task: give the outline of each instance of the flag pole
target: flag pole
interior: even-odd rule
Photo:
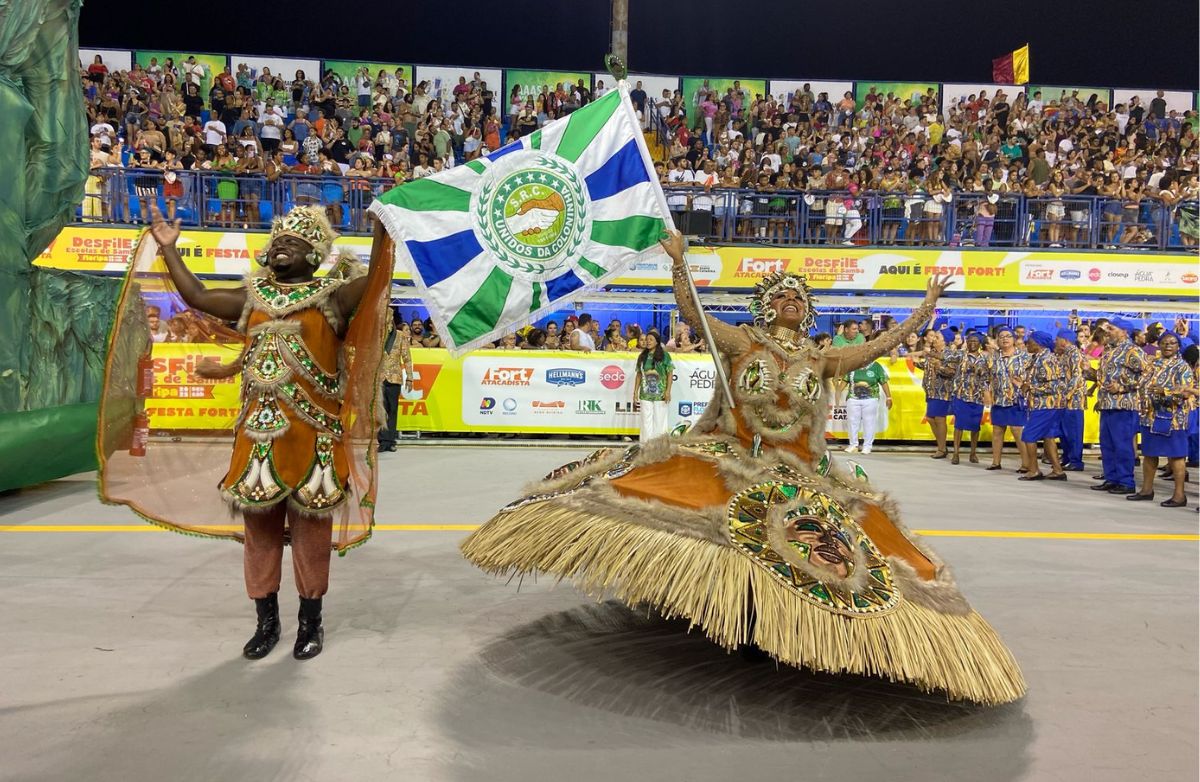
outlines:
[[[726,371],[716,342],[712,335],[694,279],[686,259],[686,240],[685,238],[684,267],[688,290],[688,294],[699,315],[700,327],[703,337],[714,362],[716,376],[729,408],[733,409],[736,405]],[[605,64],[609,72],[616,80],[616,86],[621,95],[622,108],[636,128],[635,139],[647,170],[653,172],[653,164],[629,96],[629,84],[626,78],[627,70],[623,59],[613,54],[608,54],[605,59]],[[668,217],[671,213],[660,184],[655,180],[654,192],[659,203],[661,214]],[[673,229],[678,230],[671,219],[664,217],[664,226]]]
[[[685,237],[684,260],[684,269],[690,296],[698,312],[701,329],[708,349],[714,361],[715,371],[729,408],[734,409],[736,405],[717,344],[712,335],[702,303],[687,260],[687,248]]]

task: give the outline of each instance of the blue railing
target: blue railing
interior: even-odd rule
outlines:
[[[1026,197],[1021,195],[960,192],[937,198],[921,192],[766,191],[667,187],[663,189],[680,228],[705,240],[719,243],[758,242],[777,244],[903,246],[1058,247],[1081,249],[1146,249],[1196,251],[1196,244],[1187,244],[1189,227],[1180,232],[1180,219],[1194,226],[1200,202],[1189,200],[1170,208],[1150,197],[1136,202],[1092,196]],[[295,205],[318,204],[326,207],[335,226],[345,233],[369,233],[367,210],[375,197],[398,184],[389,178],[283,175],[272,181],[261,175],[240,175],[211,171],[177,171],[177,184],[165,183],[162,170],[111,168],[96,170],[77,214],[79,223],[130,224],[144,222],[151,197],[167,217],[176,216],[188,227],[231,229],[262,229]]]
[[[226,229],[265,229],[275,216],[284,214],[296,205],[324,205],[335,227],[342,233],[370,233],[367,210],[375,197],[398,184],[389,178],[299,175],[285,174],[272,181],[262,175],[233,174],[214,171],[176,171],[177,183],[166,183],[163,171],[153,169],[106,168],[93,171],[82,203],[77,210],[77,221],[84,223],[133,224],[146,222],[152,198],[167,218],[179,218],[186,227]]]
[[[1194,228],[1200,203],[1194,199],[1169,208],[1155,198],[1134,202],[1096,196],[1028,197],[1018,194],[997,194],[990,197],[982,193],[959,192],[937,197],[921,192],[769,191],[667,187],[663,189],[678,224],[689,234],[717,243],[760,242],[773,244],[988,247],[1103,249],[1150,249],[1195,252]],[[1192,226],[1180,232],[1181,219]]]

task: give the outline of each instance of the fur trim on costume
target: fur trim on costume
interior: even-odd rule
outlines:
[[[229,363],[223,364],[213,357],[206,357],[196,366],[196,374],[200,377],[207,379],[225,379],[233,377],[241,372],[247,349],[244,345],[238,356]]]
[[[302,333],[302,324],[296,321],[280,320],[269,320],[259,324],[251,328],[247,332],[247,336],[253,338],[261,334],[268,333],[272,333],[283,336]]]
[[[527,483],[522,491],[524,496],[551,494],[566,491],[580,486],[584,479],[589,478],[606,473],[618,464],[625,456],[627,449],[615,448],[604,448],[594,452],[584,459],[582,464],[558,477],[547,477]],[[603,454],[590,463],[586,461],[598,453]]]
[[[666,504],[656,501],[623,496],[607,482],[592,483],[577,492],[554,498],[553,503],[574,508],[586,514],[605,517],[625,523],[663,531],[692,538],[702,539],[719,544],[728,542],[727,524],[723,506],[699,511]]]
[[[863,618],[849,617],[823,609],[797,595],[771,573],[728,544],[680,534],[585,511],[555,500],[530,504],[498,515],[462,542],[462,554],[482,569],[500,575],[546,572],[571,580],[582,590],[598,598],[613,596],[632,606],[648,603],[668,618],[682,616],[727,650],[752,642],[782,662],[823,671],[877,675],[984,704],[999,704],[1019,699],[1026,689],[1019,667],[990,626],[973,611],[963,615],[940,613],[903,597],[892,611]]]
[[[893,582],[903,596],[907,599],[932,610],[947,614],[964,615],[971,613],[971,607],[957,586],[951,570],[947,565],[938,565],[935,579],[931,581],[923,579],[907,561],[897,557],[888,557],[887,561],[892,571]],[[916,546],[918,541],[910,539]]]

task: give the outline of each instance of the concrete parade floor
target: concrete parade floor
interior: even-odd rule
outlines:
[[[1198,514],[1091,492],[1095,459],[1066,483],[1018,483],[1013,455],[1003,473],[931,460],[923,455],[878,453],[856,457],[899,502],[909,527],[941,534],[926,539],[952,565],[966,597],[996,628],[1023,666],[1030,694],[1018,703],[991,709],[956,703],[877,680],[812,674],[724,652],[683,625],[590,599],[549,579],[504,583],[473,568],[456,551],[464,530],[387,529],[395,525],[476,525],[518,494],[523,483],[587,452],[580,448],[410,446],[384,456],[378,532],[367,545],[335,560],[324,655],[302,664],[291,658],[297,602],[285,561],[284,640],[263,662],[244,661],[239,650],[253,630],[253,607],[243,593],[240,546],[193,539],[143,526],[128,509],[100,505],[91,474],[0,496],[0,780],[106,781],[485,780],[834,780],[941,781],[1198,779]]]

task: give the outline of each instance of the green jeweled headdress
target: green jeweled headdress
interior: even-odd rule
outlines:
[[[309,244],[320,258],[327,257],[338,235],[331,226],[323,208],[312,206],[303,206],[294,208],[284,216],[273,221],[270,237],[271,242],[282,236],[294,236]]]
[[[782,290],[790,289],[799,292],[806,304],[804,320],[800,325],[798,331],[803,335],[808,333],[815,325],[814,299],[805,276],[780,270],[764,276],[755,287],[748,309],[758,324],[769,325],[776,319],[776,313],[770,306],[771,299]]]

